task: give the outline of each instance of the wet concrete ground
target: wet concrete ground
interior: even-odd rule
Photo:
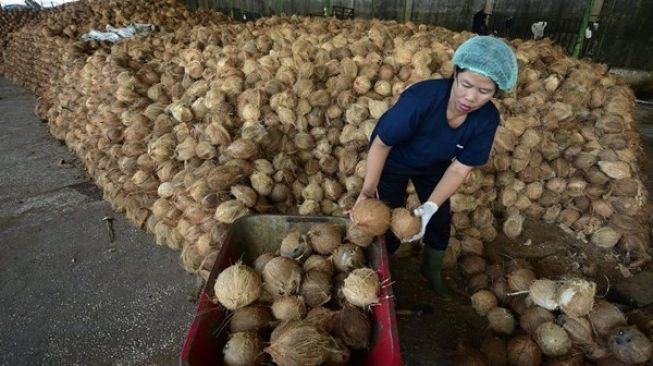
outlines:
[[[179,262],[179,253],[156,245],[154,239],[141,230],[131,226],[122,215],[114,213],[73,155],[47,132],[47,127],[33,113],[36,100],[30,93],[0,78],[0,232],[0,366],[41,365],[175,365],[187,327],[194,315],[195,305],[191,301],[196,279],[185,272]],[[102,217],[114,217],[115,242],[110,242],[108,229]]]

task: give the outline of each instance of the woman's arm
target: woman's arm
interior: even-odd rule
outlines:
[[[439,207],[449,198],[453,195],[456,191],[464,182],[467,176],[473,167],[465,165],[456,160],[447,168],[447,169],[444,175],[435,188],[429,198],[429,201],[433,202]]]
[[[378,136],[376,136],[371,145],[367,156],[366,165],[366,173],[361,193],[357,201],[364,197],[375,197],[380,177],[388,155],[392,147],[384,144]]]

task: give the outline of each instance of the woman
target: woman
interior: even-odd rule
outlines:
[[[409,178],[413,183],[422,205],[413,211],[421,220],[421,231],[408,241],[415,241],[424,238],[425,247],[421,271],[439,296],[450,298],[451,294],[441,279],[442,258],[449,240],[451,218],[450,214],[449,199],[463,183],[471,170],[487,162],[496,130],[500,121],[499,113],[491,101],[498,89],[509,90],[515,85],[517,78],[517,64],[515,56],[510,47],[499,39],[488,36],[476,36],[463,43],[454,54],[455,71],[452,79],[428,80],[414,84],[402,93],[397,103],[380,118],[370,138],[371,144],[367,158],[366,175],[362,190],[356,202],[376,196],[393,208],[404,207],[406,203],[406,190]],[[386,236],[389,253],[393,253],[401,242],[389,231]]]

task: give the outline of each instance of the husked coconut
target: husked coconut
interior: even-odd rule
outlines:
[[[406,240],[411,238],[416,235],[420,231],[421,227],[421,222],[420,218],[412,215],[410,211],[404,208],[397,208],[392,210],[391,227],[392,232],[401,240]]]
[[[236,310],[252,303],[257,300],[261,293],[262,289],[261,280],[258,274],[251,268],[241,263],[236,263],[220,272],[214,284],[214,293],[220,303],[226,308],[230,310]]]
[[[384,234],[390,226],[391,220],[391,211],[384,203],[376,199],[368,198],[358,203],[354,208],[352,214],[352,218],[355,224],[359,226],[363,230],[369,234],[375,236]]]

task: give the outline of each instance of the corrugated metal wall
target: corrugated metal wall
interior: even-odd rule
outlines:
[[[653,71],[653,1],[649,0],[627,1],[605,0],[600,18],[598,35],[595,39],[593,50],[596,59],[606,62],[610,65],[642,70]]]
[[[276,14],[321,15],[326,4],[354,9],[354,17],[404,21],[408,11],[411,21],[417,23],[434,24],[458,31],[471,29],[473,15],[485,6],[485,0],[295,0],[177,0],[193,8],[197,7],[218,9],[239,19],[243,19],[243,14],[250,20],[260,16],[268,16]],[[600,18],[600,29],[595,34],[589,49],[596,60],[604,61],[613,66],[649,70],[653,70],[653,16],[653,0],[604,0]],[[530,27],[534,22],[544,20],[549,22],[544,34],[571,51],[576,40],[584,10],[589,0],[494,0],[493,13],[489,20],[489,29],[504,37],[532,38]],[[513,18],[512,27],[506,29],[506,20]]]

